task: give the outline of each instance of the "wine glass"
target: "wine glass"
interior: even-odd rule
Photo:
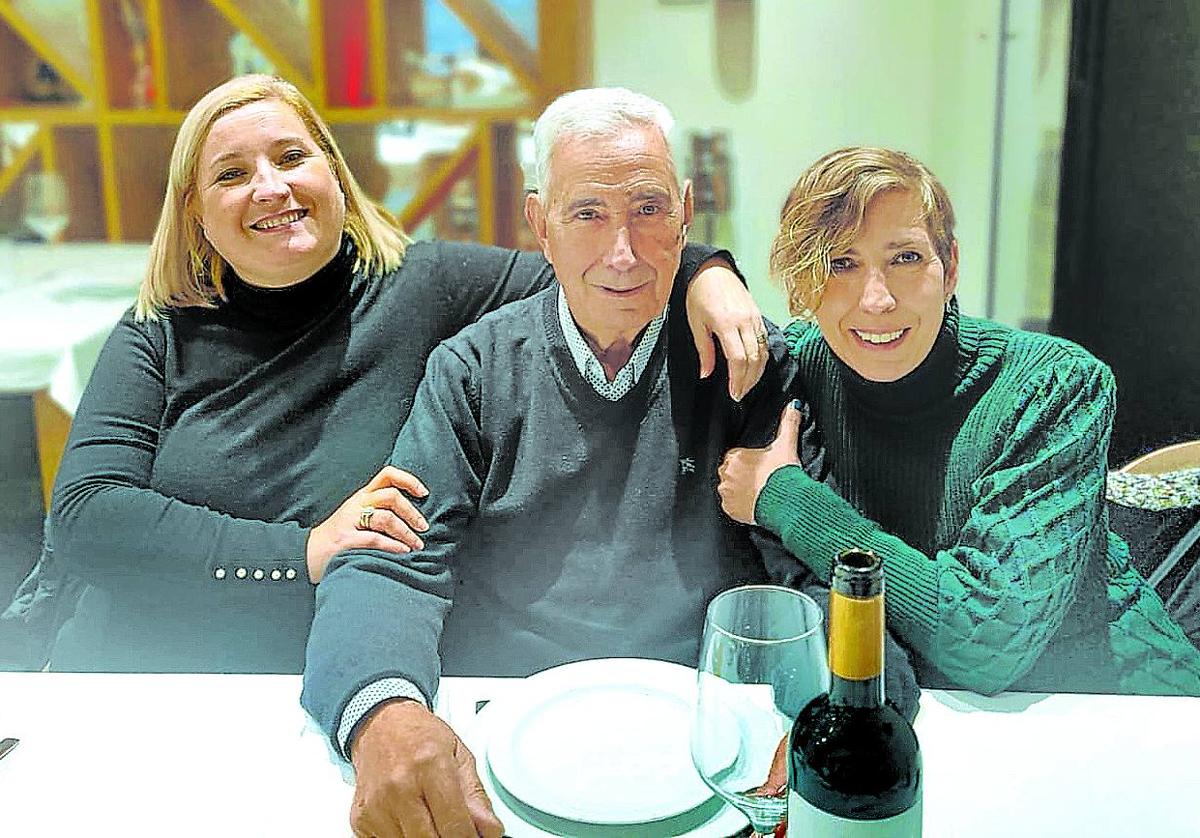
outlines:
[[[746,815],[756,833],[769,835],[786,813],[786,796],[773,789],[762,793],[776,748],[798,714],[811,699],[828,690],[829,681],[821,607],[807,595],[789,588],[770,585],[752,585],[733,588],[717,595],[708,606],[698,669],[698,694],[691,738],[691,756],[701,778],[719,795]]]
[[[59,172],[43,171],[31,173],[26,177],[24,185],[24,211],[23,220],[26,226],[47,243],[56,242],[66,227],[69,219],[69,205],[65,180]]]

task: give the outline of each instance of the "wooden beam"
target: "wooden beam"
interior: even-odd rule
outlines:
[[[312,61],[312,83],[313,91],[316,97],[311,100],[318,109],[323,111],[327,101],[327,94],[326,67],[324,46],[325,41],[323,0],[309,0],[308,4],[309,46],[309,51]]]
[[[313,72],[309,36],[304,23],[295,10],[284,0],[255,0],[252,4],[233,0],[208,0],[235,28],[245,33],[274,65],[278,74],[294,84],[311,101],[322,101],[313,89]]]
[[[36,52],[45,62],[49,64],[84,98],[101,104],[97,97],[97,90],[87,77],[90,68],[86,66],[88,51],[86,44],[69,45],[68,52],[74,60],[57,48],[50,37],[44,36],[42,30],[46,25],[46,21],[40,19],[41,12],[38,6],[29,0],[23,3],[14,3],[0,1],[0,18]],[[98,43],[94,51],[101,50]]]
[[[49,512],[54,481],[65,449],[71,425],[71,416],[51,398],[45,389],[32,394],[35,431],[45,508]]]
[[[593,63],[592,0],[538,0],[539,32],[538,36],[539,74],[542,82],[539,109],[564,92],[592,85]]]
[[[436,172],[422,182],[420,190],[400,214],[400,220],[406,230],[411,230],[440,204],[447,196],[457,180],[467,173],[475,162],[479,145],[486,137],[487,125],[483,124],[470,134],[454,154],[450,156]]]
[[[166,48],[160,0],[146,0],[145,15],[150,52],[150,57],[154,81],[154,98],[153,107],[162,112],[168,109],[167,93]]]
[[[37,132],[30,136],[26,142],[15,154],[9,165],[0,171],[0,199],[12,187],[18,177],[28,166],[34,157],[41,151],[44,135],[49,129],[42,128]]]
[[[101,109],[101,119],[96,127],[99,150],[102,202],[105,212],[106,235],[109,241],[122,241],[122,233],[120,213],[120,197],[116,181],[115,160],[112,127],[104,117],[107,113],[108,100],[103,47],[103,32],[99,0],[86,0],[89,29],[94,47],[92,54],[92,70],[95,81],[97,101]]]
[[[536,98],[543,85],[540,77],[538,55],[524,37],[513,28],[507,17],[488,0],[443,0],[444,5],[452,11],[472,33],[487,52],[511,70],[519,82]],[[569,0],[562,5],[571,5]]]

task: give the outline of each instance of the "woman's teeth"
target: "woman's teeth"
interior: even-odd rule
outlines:
[[[905,330],[901,329],[896,331],[879,333],[877,332],[869,332],[853,329],[854,334],[865,342],[877,345],[889,343],[899,339],[903,335]]]
[[[281,215],[261,220],[252,225],[255,229],[266,230],[293,223],[305,215],[305,210],[296,210]]]

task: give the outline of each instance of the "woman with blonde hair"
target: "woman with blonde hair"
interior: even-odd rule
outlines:
[[[944,187],[924,165],[907,154],[880,148],[855,147],[826,154],[801,176],[786,200],[771,256],[772,271],[784,283],[796,321],[785,332],[823,438],[836,491],[795,466],[796,410],[785,408],[778,437],[769,448],[731,450],[721,468],[722,506],[731,517],[777,533],[798,561],[775,570],[784,577],[829,579],[831,560],[842,548],[869,548],[883,557],[887,576],[889,628],[912,651],[921,683],[995,693],[1004,689],[1200,693],[1200,656],[1133,568],[1125,544],[1109,532],[1104,500],[1108,444],[1115,407],[1115,381],[1106,365],[1068,341],[961,315],[955,297],[959,257],[952,206]]]
[[[555,278],[541,255],[470,244],[410,241],[396,220],[364,195],[321,117],[292,84],[270,76],[243,76],[214,88],[191,109],[179,132],[170,162],[167,193],[136,307],[121,319],[103,350],[80,404],[55,485],[42,560],[7,614],[9,623],[36,623],[63,603],[42,601],[38,590],[82,589],[76,609],[54,637],[50,663],[56,670],[300,671],[313,605],[313,589],[330,557],[350,546],[403,552],[420,547],[425,522],[405,496],[425,493],[418,478],[385,464],[432,348],[488,311],[546,288]],[[688,289],[697,340],[711,353],[713,324],[730,360],[731,391],[762,370],[751,337],[762,321],[741,284],[709,247],[689,246],[677,282],[698,276]],[[27,665],[40,665],[43,654],[35,648]]]

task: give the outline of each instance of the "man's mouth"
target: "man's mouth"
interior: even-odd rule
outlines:
[[[907,328],[887,332],[867,331],[853,328],[849,330],[863,342],[869,344],[876,346],[885,346],[894,343],[902,338],[908,330]]]
[[[604,292],[619,297],[627,297],[632,296],[646,288],[650,283],[642,283],[638,285],[630,287],[615,287],[603,285],[597,286]]]
[[[260,231],[268,231],[294,223],[308,215],[308,210],[301,208],[292,210],[266,217],[259,220],[250,225],[251,228]]]

